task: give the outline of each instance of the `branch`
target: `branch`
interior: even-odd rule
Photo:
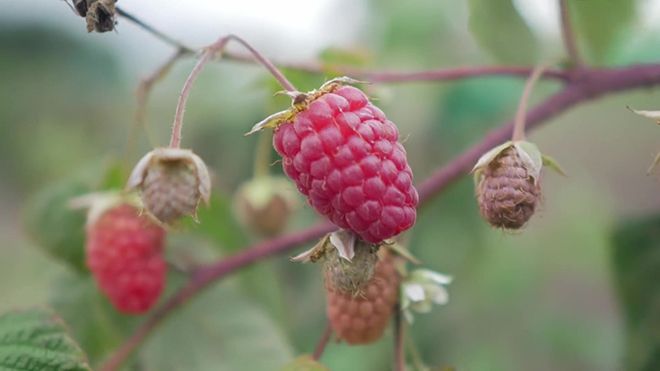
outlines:
[[[281,68],[316,74],[345,75],[375,83],[394,83],[415,82],[448,81],[486,76],[508,76],[525,78],[531,74],[532,68],[520,66],[485,66],[431,69],[416,71],[405,71],[371,70],[339,65],[325,64],[316,62],[296,63],[286,63],[280,62],[274,64]],[[197,50],[178,41],[144,22],[137,17],[126,12],[117,6],[117,13],[162,41],[184,52],[187,56],[196,54]],[[254,58],[249,54],[227,51],[223,52],[223,59],[244,63],[255,63]],[[566,72],[555,69],[549,69],[544,72],[543,77],[556,80],[565,81],[570,77]]]
[[[397,302],[395,309],[393,321],[394,331],[394,364],[393,371],[406,371],[405,356],[404,341],[405,323],[402,319],[401,311]]]
[[[583,61],[577,48],[576,41],[571,22],[569,9],[567,0],[559,0],[560,14],[561,22],[562,38],[570,60],[575,67],[583,67]]]
[[[106,371],[116,370],[172,311],[185,303],[210,284],[241,268],[246,267],[271,256],[289,252],[301,244],[314,240],[335,229],[331,223],[325,222],[304,230],[253,245],[234,255],[214,263],[198,268],[193,274],[189,282],[152,313],[117,350],[99,370]],[[590,69],[581,71],[579,77],[570,82],[558,92],[548,98],[529,112],[527,118],[527,128],[531,130],[553,117],[577,105],[611,93],[652,86],[660,84],[660,64],[653,64],[607,69]],[[434,172],[419,185],[420,205],[424,204],[444,190],[463,175],[467,174],[481,155],[493,147],[505,141],[511,136],[513,129],[513,120],[489,133],[479,142]]]
[[[327,324],[321,338],[315,348],[313,355],[313,360],[318,361],[321,357],[332,335],[332,328],[329,322]]]

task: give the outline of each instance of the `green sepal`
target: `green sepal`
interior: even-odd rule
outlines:
[[[471,171],[471,173],[477,174],[480,170],[487,167],[499,154],[513,145],[513,141],[508,141],[501,144],[491,149],[481,156]]]
[[[293,114],[292,110],[286,110],[277,112],[267,117],[253,126],[250,131],[243,135],[247,136],[250,135],[269,127],[271,128],[275,128],[283,122],[287,121],[292,118]]]
[[[535,182],[538,182],[543,164],[543,157],[538,147],[534,144],[530,142],[524,141],[517,141],[513,143],[515,148],[516,148],[518,156],[521,158],[531,176],[534,178]]]
[[[563,176],[567,176],[567,175],[563,169],[559,164],[553,157],[543,154],[542,153],[542,157],[543,165],[548,167],[553,170],[559,174]]]

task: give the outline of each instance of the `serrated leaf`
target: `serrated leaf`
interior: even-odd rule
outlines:
[[[491,54],[497,61],[516,64],[532,64],[537,61],[538,49],[537,41],[530,29],[515,8],[511,0],[468,0],[470,14],[469,21],[470,31],[481,47]]]
[[[303,355],[298,357],[291,362],[285,365],[280,371],[330,371],[327,367],[318,362],[313,359],[311,355]]]
[[[475,173],[480,170],[488,166],[488,164],[492,161],[503,151],[513,145],[512,141],[508,141],[495,147],[490,150],[481,156],[470,172]]]
[[[660,370],[660,338],[657,331],[660,320],[660,312],[657,307],[660,302],[660,289],[658,272],[660,272],[660,215],[657,214],[640,219],[626,221],[617,227],[613,236],[612,255],[610,260],[613,264],[615,280],[626,320],[627,344],[627,352],[625,364],[625,370]]]
[[[530,142],[524,141],[518,141],[514,143],[514,144],[522,161],[526,164],[527,170],[531,172],[533,177],[537,181],[539,180],[541,171],[543,164],[543,158],[541,152],[538,147],[534,144]]]
[[[632,108],[629,106],[625,107],[630,110],[632,112],[643,117],[648,118],[653,120],[658,124],[660,124],[660,111],[641,110],[637,110]]]
[[[39,310],[35,309],[22,312],[12,312],[0,316],[0,370],[32,371],[49,370],[72,371],[91,371],[83,352],[67,333],[63,322],[53,313],[46,310]]]
[[[88,193],[90,189],[85,183],[78,181],[67,181],[59,184],[47,187],[35,195],[33,199],[29,202],[24,215],[24,222],[29,235],[34,239],[38,246],[42,248],[49,254],[81,272],[87,272],[84,263],[84,243],[85,213],[70,208],[68,204],[72,198]]]
[[[212,287],[170,316],[154,333],[147,341],[141,350],[142,362],[147,370],[170,371],[186,370],[191,371],[199,370],[230,371],[238,370],[267,371],[275,370],[292,358],[292,351],[283,333],[260,307],[246,297],[242,291],[237,289],[236,282],[229,281]]]
[[[605,2],[601,0],[574,0],[568,2],[572,24],[578,37],[578,46],[586,51],[592,61],[602,62],[607,60],[622,42],[625,35],[634,20],[636,1],[628,0],[609,0]]]
[[[560,165],[553,157],[543,154],[542,153],[542,157],[543,165],[548,167],[563,176],[568,176]]]

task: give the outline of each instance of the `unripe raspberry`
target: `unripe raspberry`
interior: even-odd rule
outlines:
[[[258,177],[243,184],[239,189],[234,198],[234,208],[241,223],[248,227],[259,235],[266,237],[271,237],[280,234],[285,227],[287,223],[292,210],[296,203],[295,196],[295,191],[288,181],[282,177],[276,177],[266,176],[264,177]]]
[[[128,189],[139,188],[145,208],[156,218],[165,224],[171,223],[184,215],[194,215],[200,201],[208,203],[210,196],[210,177],[206,166],[202,160],[190,150],[175,148],[156,148],[141,159],[136,166],[130,176],[127,185]]]
[[[331,81],[318,90],[296,98],[292,109],[272,116],[255,126],[253,132],[267,126],[276,126],[273,141],[276,150],[282,157],[283,169],[287,176],[294,181],[299,191],[307,196],[310,205],[341,228],[352,230],[367,242],[377,244],[410,228],[415,223],[418,194],[412,183],[413,175],[407,161],[405,149],[398,140],[398,130],[394,123],[386,118],[383,112],[369,101],[365,94],[355,87],[342,85],[337,81]]]
[[[366,283],[361,286],[358,292],[343,291],[334,285],[334,280],[327,277],[330,271],[326,270],[326,278],[325,282],[327,303],[327,313],[332,329],[339,338],[350,344],[366,344],[378,340],[382,335],[389,322],[394,310],[398,310],[395,306],[398,298],[400,278],[391,256],[385,254],[380,256],[375,268],[373,275]]]
[[[477,199],[482,216],[494,227],[509,229],[519,229],[531,218],[539,201],[541,192],[538,173],[523,156],[530,157],[526,153],[520,152],[518,147],[511,145],[501,150],[484,166],[480,168],[477,181]]]
[[[164,229],[157,225],[147,215],[141,215],[137,208],[127,203],[120,203],[96,214],[90,212],[91,218],[87,227],[86,251],[87,255],[86,261],[100,289],[120,312],[131,314],[138,314],[148,311],[157,301],[164,287],[166,272],[166,265],[162,257],[165,234]]]
[[[379,247],[370,245],[358,240],[353,247],[354,254],[350,261],[340,256],[338,249],[333,247],[326,249],[321,260],[325,271],[324,276],[331,286],[342,292],[350,293],[354,295],[359,294],[362,288],[373,276],[375,267],[379,260],[377,251]]]

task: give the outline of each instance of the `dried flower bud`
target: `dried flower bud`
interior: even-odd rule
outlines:
[[[116,0],[97,0],[86,3],[84,6],[79,2],[74,4],[79,12],[84,9],[86,12],[87,31],[105,32],[114,30],[115,26],[115,4]]]
[[[175,148],[156,148],[144,156],[133,169],[127,184],[128,189],[139,189],[145,207],[155,218],[164,223],[170,223],[185,215],[194,215],[200,201],[209,202],[210,194],[210,177],[206,166],[202,160],[190,150]]]
[[[296,203],[295,192],[290,183],[284,177],[273,177],[272,176],[255,178],[243,184],[239,189],[234,199],[234,208],[241,223],[248,227],[261,236],[270,237],[277,235],[284,229],[288,220],[292,210]]]
[[[528,142],[508,142],[486,153],[478,162],[474,169],[477,186],[477,198],[482,216],[494,227],[509,229],[520,229],[533,215],[541,195],[541,190],[539,182],[540,173],[543,163],[542,157],[536,146]]]

